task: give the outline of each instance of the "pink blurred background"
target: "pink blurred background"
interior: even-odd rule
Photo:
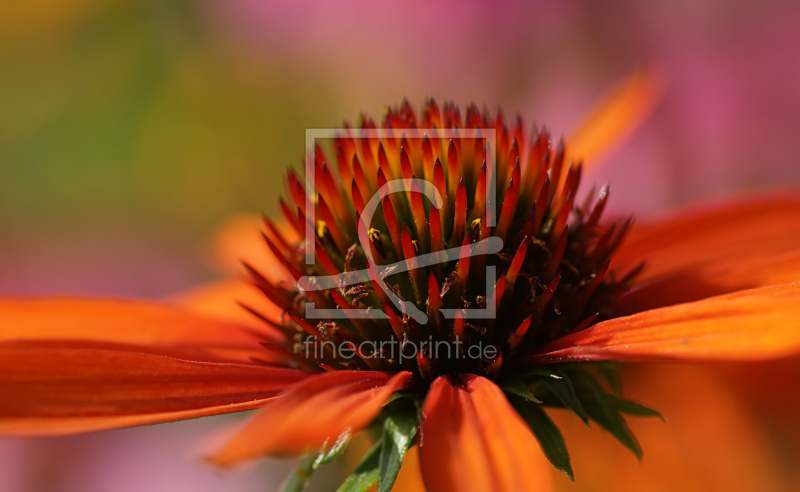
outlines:
[[[656,65],[668,76],[667,93],[645,126],[588,178],[612,184],[614,209],[645,215],[693,201],[768,188],[800,186],[800,62],[800,3],[784,1],[545,2],[411,1],[406,2],[210,0],[191,2],[73,0],[62,2],[6,2],[0,9],[0,267],[0,294],[93,294],[162,297],[215,277],[210,238],[227,217],[240,212],[274,212],[284,167],[300,163],[305,128],[337,126],[345,118],[354,121],[362,110],[378,116],[384,105],[407,97],[417,107],[429,96],[502,108],[567,134],[607,88],[638,67]],[[0,440],[2,491],[269,490],[287,473],[284,465],[266,462],[245,473],[231,475],[203,467],[194,448],[204,435],[221,425],[220,418],[66,438],[30,441]]]

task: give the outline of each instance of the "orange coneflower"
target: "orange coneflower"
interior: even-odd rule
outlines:
[[[210,460],[223,466],[266,455],[306,454],[289,486],[299,488],[315,467],[340,455],[356,431],[375,430],[375,443],[343,486],[343,490],[391,489],[407,453],[412,447],[429,490],[547,490],[552,484],[546,460],[572,479],[573,473],[564,438],[543,407],[566,408],[586,422],[596,422],[638,456],[643,451],[622,415],[659,416],[657,412],[624,397],[616,386],[617,367],[607,361],[690,360],[764,360],[797,353],[800,348],[797,314],[800,292],[800,198],[771,197],[719,207],[645,226],[603,220],[608,187],[579,198],[583,158],[591,155],[640,111],[638,103],[648,98],[638,78],[599,117],[603,127],[589,126],[568,144],[554,141],[545,129],[526,130],[520,118],[510,123],[501,115],[429,101],[419,115],[406,103],[388,110],[380,126],[365,117],[358,129],[347,128],[309,153],[306,177],[289,172],[286,198],[280,201],[284,225],[265,220],[264,240],[275,261],[246,267],[258,296],[221,286],[194,296],[195,313],[159,303],[93,299],[13,299],[0,302],[0,432],[9,435],[53,435],[139,425],[264,407]],[[240,300],[248,319],[215,317],[219,299]]]

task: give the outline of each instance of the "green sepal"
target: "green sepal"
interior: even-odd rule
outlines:
[[[617,410],[622,413],[642,417],[653,417],[658,418],[664,422],[667,422],[662,414],[655,410],[633,401],[624,399],[614,396],[610,396]]]
[[[394,485],[406,453],[412,445],[418,429],[418,418],[416,409],[407,407],[389,412],[384,422],[382,441],[383,445],[379,457],[378,492],[389,492]]]
[[[338,489],[338,492],[365,492],[374,484],[378,481],[379,473],[379,460],[383,443],[380,439],[364,456],[359,464],[350,476],[349,475]]]
[[[313,469],[317,469],[321,465],[326,464],[338,458],[342,455],[350,441],[351,437],[351,432],[348,430],[341,434],[331,446],[329,449],[326,449],[327,445],[327,440],[322,449],[317,456],[313,464]]]
[[[543,402],[535,397],[528,386],[524,381],[517,379],[504,383],[501,388],[508,394],[515,395],[535,403],[540,404]]]
[[[330,462],[338,458],[342,455],[350,441],[351,435],[350,431],[344,431],[328,449],[326,440],[321,449],[318,453],[309,453],[303,456],[294,472],[282,484],[280,490],[283,492],[298,492],[302,491],[311,479],[314,471],[321,466]]]
[[[598,372],[609,385],[615,395],[622,395],[622,382],[620,376],[619,363],[608,361],[599,361],[601,362],[590,363],[597,368]]]
[[[538,440],[543,452],[553,466],[574,481],[574,476],[567,447],[560,431],[541,406],[533,402],[518,398],[512,398],[511,402],[517,412],[529,426]]]
[[[301,492],[309,482],[311,480],[314,469],[314,464],[318,454],[313,453],[309,453],[302,458],[294,472],[286,478],[279,490],[282,492]]]
[[[420,398],[420,396],[418,393],[406,391],[397,391],[392,394],[387,400],[384,405],[385,406],[389,405],[389,404],[398,400],[416,400]]]
[[[590,418],[610,433],[621,443],[628,448],[641,460],[642,456],[642,450],[640,444],[627,425],[625,420],[618,409],[614,397],[606,394],[600,384],[590,375],[584,371],[579,370],[569,373],[582,390],[587,392],[586,397],[583,401],[584,407]]]
[[[549,377],[542,380],[545,385],[563,404],[567,409],[571,410],[577,415],[588,425],[589,423],[589,416],[581,401],[578,396],[570,378],[564,377],[557,379]]]

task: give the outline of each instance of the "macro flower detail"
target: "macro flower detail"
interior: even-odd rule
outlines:
[[[566,164],[566,144],[554,141],[545,129],[533,131],[529,141],[520,118],[510,128],[501,114],[490,114],[470,105],[463,117],[456,105],[428,102],[418,118],[408,103],[389,109],[381,125],[382,134],[374,137],[375,123],[365,118],[354,131],[344,130],[327,150],[317,144],[306,174],[314,176],[317,192],[309,196],[307,184],[292,170],[288,176],[288,199],[280,202],[288,234],[265,218],[264,242],[294,280],[283,284],[270,281],[254,267],[246,266],[255,285],[284,314],[282,323],[268,322],[278,333],[262,343],[273,358],[266,363],[328,372],[326,385],[300,384],[283,399],[290,402],[296,390],[304,396],[288,407],[280,424],[269,415],[255,419],[243,436],[288,425],[287,439],[296,440],[306,402],[325,401],[323,388],[337,384],[334,375],[373,371],[394,374],[403,393],[383,410],[383,417],[420,408],[420,432],[435,446],[444,445],[448,437],[430,429],[442,409],[427,395],[462,387],[477,388],[498,400],[498,412],[519,413],[540,437],[546,457],[571,478],[572,471],[564,444],[553,423],[540,409],[541,397],[572,409],[588,423],[590,415],[639,455],[640,448],[621,415],[623,410],[650,415],[658,413],[606,393],[591,374],[598,372],[575,365],[555,370],[543,364],[521,367],[540,347],[612,316],[637,268],[618,276],[609,269],[611,255],[624,237],[630,221],[617,225],[603,222],[602,213],[609,196],[607,187],[575,206],[582,170],[580,163]],[[359,409],[373,408],[367,418],[331,417],[322,434],[311,433],[290,450],[300,452],[308,445],[320,446],[340,432],[368,425],[389,395],[359,403]],[[236,439],[214,459],[221,464],[288,449],[275,431],[254,449]],[[306,244],[298,239],[313,234],[317,262],[306,264]],[[504,488],[525,479],[509,471]],[[379,199],[382,213],[371,215],[369,201]],[[382,473],[380,487],[390,487],[395,478]],[[495,384],[504,389],[510,402],[496,398]],[[427,186],[434,189],[433,200],[424,199]],[[492,129],[496,144],[480,133]],[[427,448],[422,446],[423,465],[429,462]],[[394,193],[387,191],[393,182],[399,185]],[[412,425],[408,441],[418,432]],[[408,312],[425,313],[421,320]],[[611,365],[598,370],[614,373]],[[260,319],[266,316],[247,306]],[[268,444],[275,438],[283,447]],[[527,446],[536,446],[532,435]]]
[[[625,417],[660,417],[659,412],[627,398],[619,383],[618,362],[674,360],[707,361],[766,360],[800,353],[798,311],[800,292],[800,198],[792,195],[761,197],[689,212],[657,222],[640,224],[626,217],[611,221],[602,214],[611,195],[608,187],[582,192],[583,163],[637,115],[642,89],[634,82],[575,139],[555,140],[545,128],[527,128],[520,118],[508,120],[502,114],[428,101],[418,114],[407,102],[388,109],[379,125],[368,117],[317,144],[305,158],[306,173],[289,172],[279,220],[265,218],[262,248],[269,261],[246,260],[249,282],[221,285],[177,303],[99,299],[3,299],[0,304],[0,434],[23,436],[68,434],[259,409],[209,460],[223,467],[263,456],[303,455],[299,470],[286,481],[285,490],[301,490],[315,469],[344,455],[359,431],[372,433],[372,445],[339,490],[391,490],[408,455],[418,457],[422,481],[429,490],[547,490],[552,487],[548,462],[571,478],[575,477],[564,438],[545,408],[567,409],[587,424],[600,426],[641,458],[643,452]]]

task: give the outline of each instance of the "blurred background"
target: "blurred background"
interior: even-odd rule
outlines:
[[[214,232],[236,213],[275,212],[284,168],[301,163],[305,128],[337,126],[364,111],[380,117],[383,107],[407,97],[417,108],[429,96],[496,108],[548,126],[558,134],[568,133],[610,86],[639,67],[657,65],[669,79],[665,96],[646,124],[589,176],[589,180],[612,183],[614,208],[645,216],[688,202],[763,189],[800,185],[800,29],[800,4],[787,0],[596,2],[575,0],[534,2],[468,0],[433,2],[206,0],[64,0],[60,2],[33,1],[0,3],[0,294],[91,294],[162,297],[219,275],[212,253]],[[207,420],[70,438],[35,441],[0,441],[0,474],[9,490],[31,491],[226,490],[267,490],[286,471],[271,462],[234,476],[202,468],[191,448],[217,422]]]

